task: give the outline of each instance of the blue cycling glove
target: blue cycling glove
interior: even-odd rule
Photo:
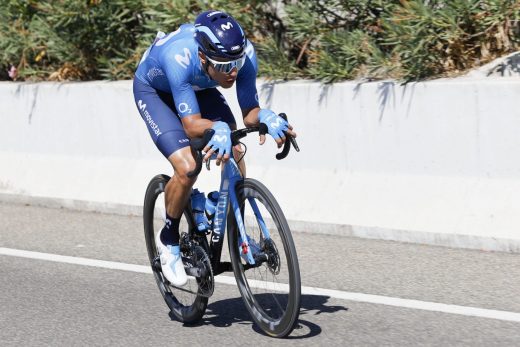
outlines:
[[[285,136],[284,132],[288,130],[288,122],[276,114],[272,111],[267,109],[261,109],[258,114],[259,121],[267,126],[268,132],[275,140],[281,138]]]
[[[231,136],[230,129],[227,123],[220,121],[215,122],[212,128],[215,132],[211,139],[208,143],[207,146],[217,151],[218,149],[218,155],[223,155],[227,154],[231,155]]]

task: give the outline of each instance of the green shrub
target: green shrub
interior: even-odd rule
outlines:
[[[441,1],[413,1],[403,2],[402,6],[395,7],[393,13],[384,19],[384,29],[386,33],[383,41],[384,45],[392,48],[392,52],[398,59],[403,71],[403,79],[420,79],[450,73],[457,73],[481,64],[499,56],[517,49],[520,41],[518,36],[520,13],[520,2],[516,1],[492,0],[483,1],[473,0],[463,0]]]
[[[135,53],[136,39],[143,30],[143,24],[140,17],[141,1],[123,0],[101,1],[75,1],[71,0],[55,1],[10,1],[0,12],[1,30],[3,34],[0,42],[1,62],[18,66],[21,79],[52,79],[56,80],[73,79],[128,78],[135,66]]]
[[[197,13],[207,9],[221,9],[235,16],[257,48],[261,75],[276,79],[310,78],[328,82],[357,78],[375,79],[395,78],[407,81],[456,74],[487,62],[496,57],[518,50],[520,43],[520,0],[282,0],[278,1],[168,0],[41,0],[4,0],[0,13],[0,80],[8,79],[6,71],[12,65],[18,67],[20,80],[64,80],[131,79],[141,55],[152,41],[158,30],[168,32],[176,29],[180,24],[193,21]]]

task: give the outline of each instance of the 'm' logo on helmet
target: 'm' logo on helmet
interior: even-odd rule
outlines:
[[[228,29],[233,28],[233,26],[231,22],[227,22],[227,24],[222,24],[221,26],[222,30],[230,30]]]

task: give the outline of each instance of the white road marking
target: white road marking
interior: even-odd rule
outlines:
[[[311,287],[302,286],[302,294],[311,295],[328,296],[334,298],[352,301],[415,309],[477,317],[516,322],[520,322],[520,313],[505,311],[485,309],[475,307],[463,306],[430,302],[367,294]],[[147,266],[108,261],[85,258],[67,256],[45,253],[6,248],[0,247],[0,255],[11,256],[79,265],[134,272],[139,273],[152,274],[151,268]],[[232,285],[237,285],[234,277],[220,275],[214,278],[217,283]],[[279,284],[269,289],[271,289],[288,292],[288,284]],[[258,281],[252,281],[249,286],[256,287],[264,287],[266,284]]]
[[[0,255],[3,255],[19,257],[56,262],[63,263],[96,267],[110,269],[143,273],[152,273],[150,266],[146,266],[130,264],[108,261],[85,258],[66,256],[61,255],[37,252],[6,248],[0,248]]]

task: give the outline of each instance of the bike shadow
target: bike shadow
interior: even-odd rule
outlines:
[[[183,325],[187,327],[196,327],[206,325],[210,325],[221,328],[229,327],[234,324],[245,325],[250,325],[255,332],[265,335],[265,333],[255,325],[245,307],[241,297],[237,297],[218,301],[209,304],[202,320],[195,324]],[[302,295],[301,300],[301,306],[299,319],[295,328],[291,334],[286,339],[297,339],[310,338],[321,334],[322,329],[317,323],[313,322],[313,316],[324,314],[330,314],[342,311],[348,311],[347,307],[336,305],[327,305],[330,296],[308,295]],[[170,318],[175,319],[170,312]]]

